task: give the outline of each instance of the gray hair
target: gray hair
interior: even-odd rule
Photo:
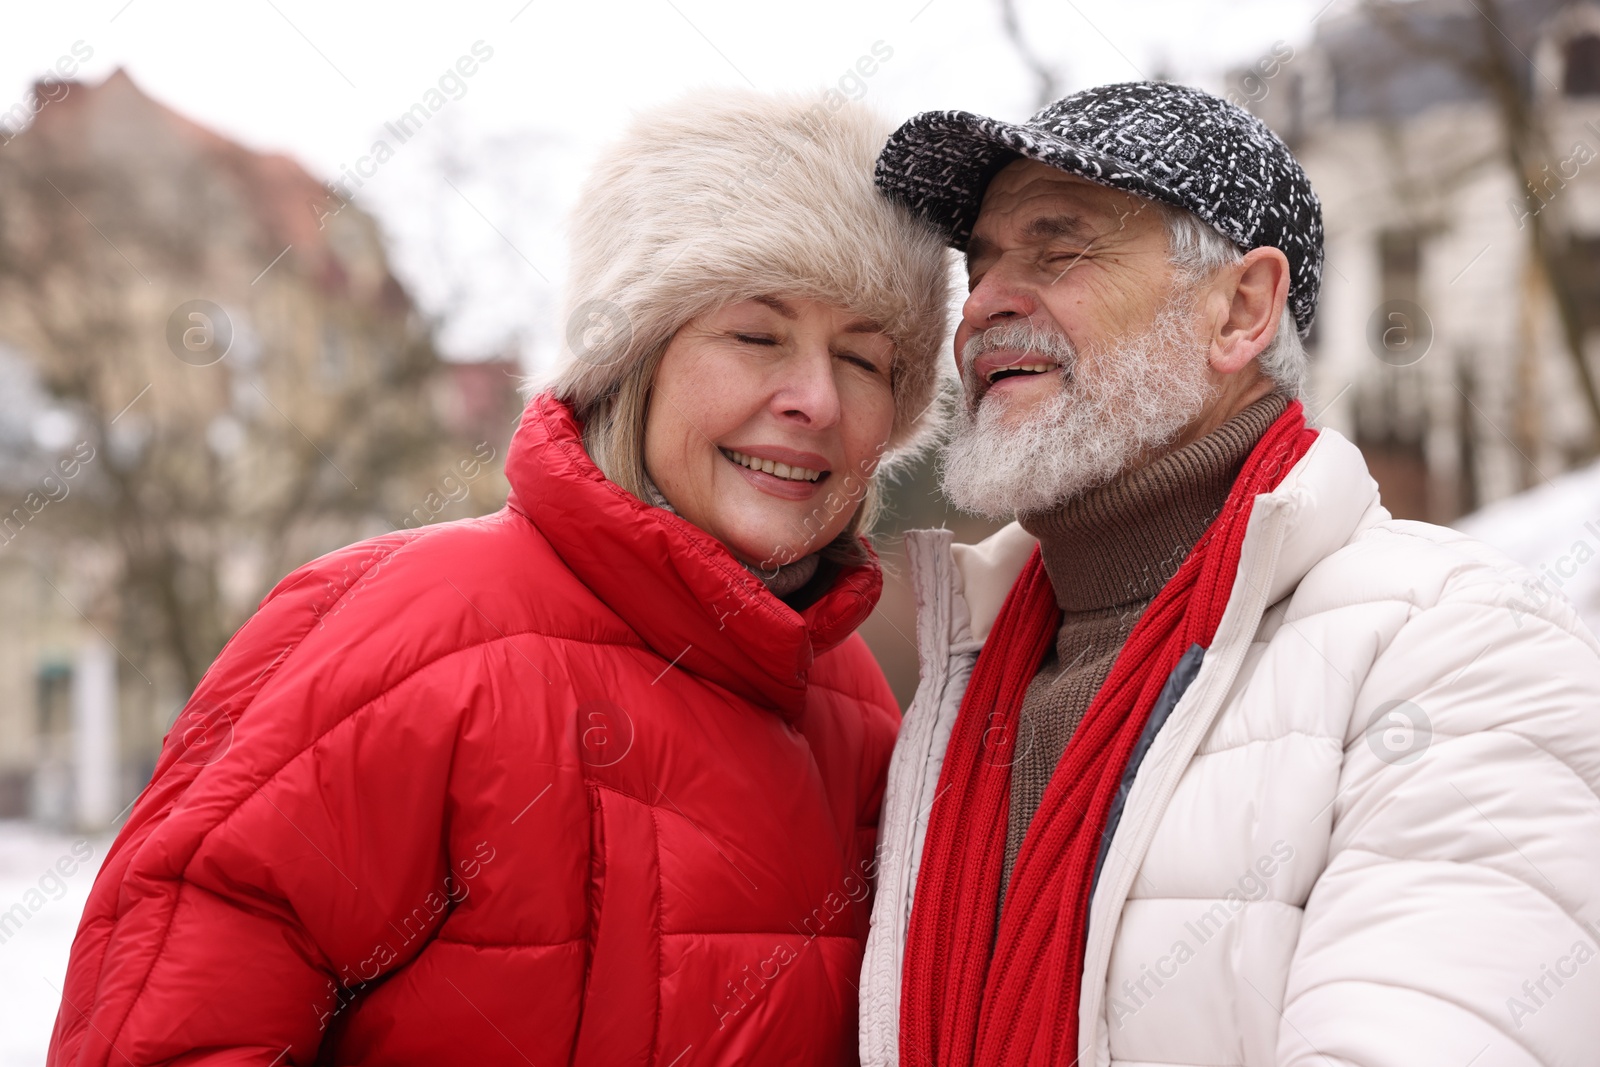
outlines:
[[[1192,284],[1206,280],[1221,268],[1239,263],[1244,256],[1238,246],[1201,218],[1189,211],[1161,204],[1168,234],[1170,260],[1178,271],[1182,281]],[[1302,399],[1307,385],[1308,357],[1292,314],[1286,305],[1282,311],[1274,338],[1257,358],[1261,371],[1290,398]]]

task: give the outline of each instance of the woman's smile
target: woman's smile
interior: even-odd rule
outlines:
[[[826,458],[814,453],[797,451],[776,446],[747,446],[743,448],[720,447],[719,452],[751,486],[766,494],[787,500],[808,500],[817,494],[832,472]]]

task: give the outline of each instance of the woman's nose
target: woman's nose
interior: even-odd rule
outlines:
[[[834,358],[825,344],[806,345],[795,357],[785,361],[780,385],[773,398],[773,406],[782,417],[798,421],[812,429],[825,429],[838,423],[842,417],[842,404],[834,373]]]

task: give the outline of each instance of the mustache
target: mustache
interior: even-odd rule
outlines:
[[[989,352],[1002,349],[1021,352],[1042,357],[1046,361],[1057,363],[1071,371],[1077,361],[1078,355],[1075,347],[1065,334],[1056,329],[1044,327],[1027,320],[1017,320],[983,330],[969,338],[962,350],[961,357],[962,378],[969,391],[980,385],[973,373],[973,366],[976,360]]]

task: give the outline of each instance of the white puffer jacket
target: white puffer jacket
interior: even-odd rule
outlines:
[[[1600,646],[1563,600],[1532,604],[1519,585],[1528,574],[1487,547],[1447,529],[1390,518],[1355,446],[1326,429],[1277,490],[1256,500],[1226,614],[1196,677],[1160,730],[1139,769],[1092,898],[1081,1003],[1080,1062],[1086,1065],[1323,1065],[1481,1067],[1600,1064]],[[893,756],[880,840],[879,885],[862,982],[862,1061],[869,1067],[898,1065],[898,1017],[903,951],[924,836],[945,748],[978,650],[1035,542],[1016,525],[975,546],[954,546],[946,530],[908,536],[923,676]]]

